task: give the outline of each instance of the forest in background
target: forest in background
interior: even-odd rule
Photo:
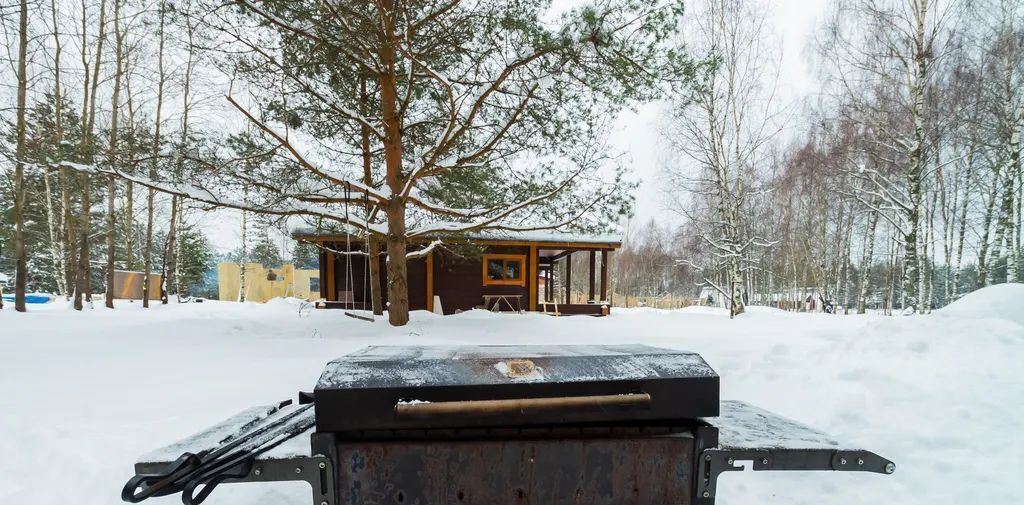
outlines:
[[[285,229],[289,218],[323,229],[339,226],[369,238],[374,253],[432,233],[546,229],[601,230],[626,223],[624,248],[616,253],[612,272],[614,296],[702,298],[708,291],[738,314],[746,304],[815,299],[837,311],[929,311],[986,284],[1020,281],[1022,180],[1020,135],[1024,124],[1024,12],[1018,0],[842,0],[830,4],[805,52],[821,89],[793,105],[778,99],[780,43],[770,24],[771,2],[726,1],[656,2],[605,0],[551,14],[549,1],[530,1],[507,13],[499,2],[238,2],[93,0],[0,2],[6,72],[0,83],[0,272],[17,278],[17,221],[23,226],[26,288],[62,294],[88,306],[77,293],[103,292],[113,268],[165,273],[162,295],[189,292],[188,269],[210,249],[195,216],[224,206],[243,212],[238,262],[269,246],[268,228]],[[660,166],[666,214],[655,223],[627,222],[634,191],[626,160],[608,148],[609,119],[624,107],[653,100],[663,105]],[[389,279],[404,280],[404,262],[388,262]]]
[[[742,312],[743,303],[772,304],[813,300],[838,312],[863,312],[866,308],[924,313],[947,304],[966,293],[991,284],[1021,281],[1021,135],[1024,123],[1024,8],[1015,0],[949,1],[920,0],[910,1],[843,0],[831,3],[806,52],[822,89],[795,106],[779,103],[779,39],[766,23],[772,4],[752,2],[694,2],[688,12],[691,20],[684,35],[690,49],[714,55],[717,63],[693,95],[667,109],[662,126],[665,157],[661,167],[669,216],[657,222],[634,223],[627,232],[624,250],[617,255],[616,291],[636,297],[696,296],[704,285]]]

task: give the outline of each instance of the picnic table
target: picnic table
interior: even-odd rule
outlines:
[[[500,311],[500,307],[503,301],[512,311],[522,312],[521,301],[523,295],[505,294],[485,294],[483,297],[485,309],[496,312]],[[514,307],[512,301],[513,299],[515,302]]]

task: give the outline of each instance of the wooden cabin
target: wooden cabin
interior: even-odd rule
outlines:
[[[440,302],[440,311],[447,314],[478,308],[503,311],[538,311],[561,315],[607,315],[610,309],[608,275],[612,252],[622,245],[619,237],[544,232],[480,233],[460,238],[458,244],[445,239],[444,244],[453,247],[436,247],[422,257],[409,258],[408,279],[410,310],[434,310],[435,296]],[[356,236],[332,235],[298,231],[292,234],[295,239],[320,244],[320,278],[321,294],[327,307],[370,310],[370,284],[367,278],[369,261],[362,240]],[[569,287],[573,285],[573,261],[587,264],[587,283],[575,282],[576,286],[585,285],[587,303],[572,302]],[[387,300],[385,258],[382,253],[381,286],[384,291],[382,299]],[[468,245],[474,253],[454,252],[459,245]],[[410,247],[425,248],[431,239]]]

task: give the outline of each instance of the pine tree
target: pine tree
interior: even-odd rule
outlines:
[[[296,241],[293,247],[292,254],[292,262],[296,269],[314,269],[318,268],[319,256],[319,250],[316,245],[302,241]]]
[[[433,0],[406,2],[242,2],[238,11],[211,4],[202,21],[237,43],[237,71],[269,105],[255,113],[233,96],[228,99],[272,145],[290,158],[278,173],[239,174],[235,165],[221,175],[237,184],[205,184],[203,193],[181,190],[181,177],[173,184],[136,180],[170,193],[267,215],[299,216],[351,227],[386,246],[390,323],[401,326],[408,321],[407,254],[425,254],[407,246],[422,236],[493,230],[525,230],[605,226],[629,210],[631,185],[622,176],[622,165],[613,162],[604,143],[607,121],[628,104],[661,96],[671,85],[689,86],[695,66],[672,42],[683,8],[676,2],[611,0],[570,10],[552,24],[548,0],[528,0],[510,5],[495,0],[470,4]],[[291,143],[288,129],[302,129],[325,146],[359,146],[368,133],[370,152],[381,168],[374,174],[346,173],[310,161]],[[436,196],[444,186],[472,182],[476,174],[488,190],[468,208],[451,205]],[[243,203],[219,196],[212,189],[236,188],[240,178],[256,192]],[[612,177],[598,177],[601,170],[618,172]],[[335,161],[343,168],[348,162],[341,153]],[[364,95],[359,92],[364,79],[369,87]],[[368,152],[360,148],[356,160]]]
[[[194,296],[196,290],[204,285],[207,273],[213,266],[214,254],[208,238],[199,230],[192,228],[185,228],[179,232],[178,239],[180,243],[180,270],[181,274],[178,280],[180,293],[186,296]]]

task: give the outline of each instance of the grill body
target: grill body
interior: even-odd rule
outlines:
[[[609,436],[579,434],[570,438],[556,437],[522,437],[467,440],[429,440],[343,441],[335,443],[336,503],[370,505],[442,504],[621,505],[689,505],[695,488],[695,438],[688,432],[659,435]]]

